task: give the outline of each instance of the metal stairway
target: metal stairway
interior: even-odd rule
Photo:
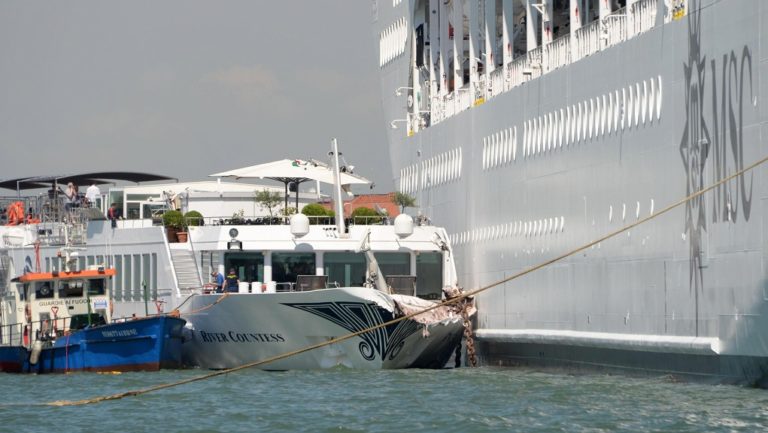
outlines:
[[[171,256],[179,288],[182,293],[202,288],[202,284],[193,252],[186,249],[171,249]]]

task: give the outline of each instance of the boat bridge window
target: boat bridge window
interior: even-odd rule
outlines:
[[[68,281],[62,281],[59,293],[59,298],[76,297],[83,297],[84,280],[70,280]]]
[[[82,329],[90,325],[93,326],[103,325],[106,324],[106,320],[101,314],[97,313],[92,313],[88,314],[76,314],[71,317],[70,326],[70,330],[77,330]]]
[[[343,252],[326,252],[323,257],[324,259],[324,272],[328,277],[329,284],[337,284],[341,287],[358,286],[362,285],[365,281],[366,265],[365,255],[363,253]]]
[[[47,281],[39,282],[35,283],[35,291],[36,299],[45,299],[54,297],[53,288],[53,282]]]
[[[262,253],[246,252],[238,252],[236,253],[226,253],[224,261],[225,265],[225,275],[230,269],[234,268],[238,277],[241,282],[253,282],[255,281],[264,282],[264,256]]]
[[[410,262],[410,253],[406,252],[398,252],[386,253],[378,252],[374,254],[380,269],[384,276],[393,275],[411,275]]]
[[[105,295],[105,280],[100,278],[98,279],[94,279],[88,280],[88,295]]]
[[[408,275],[388,275],[385,279],[386,283],[394,294],[398,294],[412,296],[416,295],[416,277]]]
[[[416,282],[417,292],[417,296],[427,299],[439,299],[442,297],[443,277],[443,258],[441,252],[421,252],[416,259],[416,272],[417,278]]]
[[[272,265],[273,279],[277,284],[286,283],[296,283],[298,275],[316,275],[316,259],[314,253],[296,253],[292,252],[278,253],[272,253]]]

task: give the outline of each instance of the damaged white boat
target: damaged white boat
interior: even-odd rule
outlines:
[[[395,323],[388,322],[434,307],[442,300],[459,295],[453,255],[444,228],[415,223],[409,215],[399,215],[392,224],[357,225],[345,226],[343,219],[337,218],[336,225],[312,224],[305,215],[293,215],[290,225],[242,226],[228,231],[222,226],[190,227],[190,240],[196,250],[217,252],[222,268],[275,280],[296,282],[264,284],[258,281],[240,282],[238,292],[197,294],[188,298],[178,309],[187,322],[187,340],[182,348],[185,364],[204,368],[221,369],[272,360],[257,367],[272,370],[328,368],[338,366],[372,369],[417,368],[442,368],[460,346],[466,317],[474,313],[474,306],[464,301],[455,305],[444,305]],[[388,324],[348,339],[284,358],[279,356],[382,325]],[[341,206],[340,189],[337,185],[335,202]],[[340,207],[335,214],[342,215]]]

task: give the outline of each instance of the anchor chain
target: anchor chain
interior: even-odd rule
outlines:
[[[461,315],[463,320],[464,332],[464,336],[466,343],[467,358],[471,367],[477,367],[477,361],[472,330],[472,325],[469,313],[471,303],[472,302],[465,298],[461,311]]]

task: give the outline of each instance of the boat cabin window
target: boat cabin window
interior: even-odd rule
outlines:
[[[416,295],[416,277],[408,275],[390,275],[385,277],[386,284],[390,287],[392,293],[411,296]]]
[[[296,291],[307,291],[319,289],[323,289],[327,287],[327,276],[323,275],[298,275],[296,283]]]
[[[378,252],[374,254],[377,261],[378,261],[379,267],[384,276],[393,275],[411,275],[410,262],[410,253],[404,252],[400,252],[386,253]]]
[[[324,255],[324,273],[328,276],[328,280],[331,285],[337,285],[341,287],[360,286],[365,282],[366,266],[366,259],[364,253],[342,252],[326,252]]]
[[[294,284],[297,280],[297,275],[316,275],[315,258],[315,253],[302,253],[286,252],[284,253],[272,253],[273,276],[273,280],[279,284],[284,283]]]
[[[241,282],[253,282],[255,281],[264,282],[264,254],[257,252],[238,252],[236,253],[225,253],[225,275],[230,269],[234,268]]]
[[[106,324],[106,320],[101,314],[97,313],[92,313],[88,314],[76,314],[71,317],[70,326],[70,330],[77,330],[85,328],[89,325],[94,326],[102,325]]]
[[[83,297],[84,280],[66,280],[61,282],[61,286],[59,292],[59,298],[76,297]]]
[[[41,282],[37,282],[33,284],[35,284],[35,295],[36,299],[42,299],[51,298],[54,296],[53,289],[53,282],[49,281],[45,281]]]
[[[88,295],[105,295],[105,280],[100,278],[98,279],[93,279],[87,280],[88,286]]]
[[[417,288],[417,296],[426,299],[441,299],[442,295],[443,279],[443,257],[441,252],[421,252],[416,258],[417,274],[416,286]]]

